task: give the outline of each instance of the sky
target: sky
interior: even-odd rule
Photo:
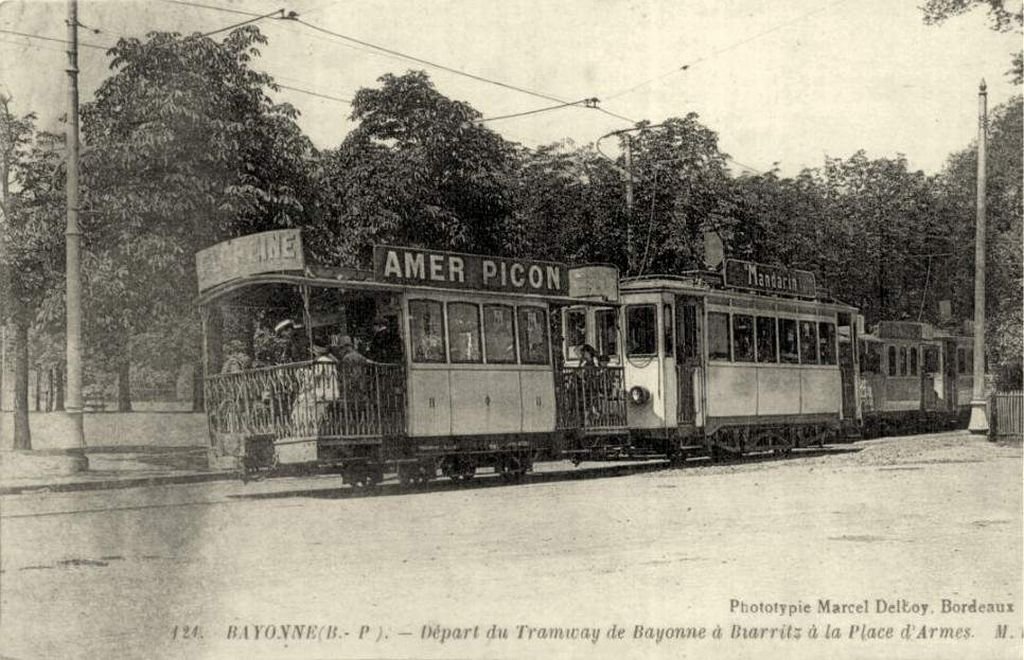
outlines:
[[[861,148],[871,157],[907,156],[912,169],[939,172],[949,154],[969,145],[977,134],[977,88],[982,77],[987,81],[990,109],[1021,92],[1006,76],[1012,50],[1021,48],[1021,35],[994,33],[982,8],[937,26],[924,25],[919,0],[561,0],[236,0],[195,0],[196,6],[174,0],[79,0],[80,42],[108,47],[121,36],[143,37],[149,31],[211,31],[249,19],[244,15],[209,8],[268,13],[283,7],[315,26],[455,69],[568,102],[596,96],[602,108],[625,119],[590,108],[569,107],[488,123],[505,138],[531,147],[568,139],[581,146],[642,119],[654,123],[696,111],[702,123],[718,133],[721,149],[732,157],[736,170],[766,171],[776,166],[787,176],[823,164],[826,157],[848,157]],[[255,66],[270,73],[282,84],[345,100],[386,74],[425,69],[441,93],[470,103],[488,118],[553,106],[554,101],[436,69],[346,41],[294,22],[264,19],[258,23],[269,40]],[[44,129],[62,130],[59,118],[67,109],[64,44],[0,32],[0,92],[13,97],[14,112],[36,112]],[[273,95],[300,110],[299,123],[318,147],[335,147],[352,127],[347,103],[284,89]],[[35,0],[0,0],[0,29],[65,39],[66,3]],[[109,72],[109,59],[102,49],[81,48],[80,98],[86,102]]]

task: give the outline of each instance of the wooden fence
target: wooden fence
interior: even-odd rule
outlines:
[[[1020,439],[1024,436],[1024,392],[1020,391],[998,392],[992,395],[990,410],[990,433],[993,438],[1002,438],[1006,437]]]

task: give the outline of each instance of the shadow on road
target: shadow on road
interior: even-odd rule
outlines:
[[[279,499],[306,497],[325,500],[369,497],[398,496],[420,493],[436,493],[584,480],[617,477],[673,470],[687,470],[720,465],[739,466],[770,462],[786,462],[810,457],[856,453],[862,451],[860,447],[844,446],[795,450],[788,456],[782,457],[766,454],[746,456],[724,462],[715,463],[706,458],[695,458],[680,464],[671,464],[663,460],[547,471],[531,473],[517,480],[509,481],[494,473],[480,473],[471,481],[453,481],[443,477],[425,484],[405,485],[389,481],[368,489],[340,485],[336,488],[320,488],[246,494],[231,494],[228,498],[244,500]]]

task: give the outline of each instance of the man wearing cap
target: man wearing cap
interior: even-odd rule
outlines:
[[[339,339],[335,348],[335,356],[340,363],[344,365],[366,365],[371,362],[357,350],[351,337],[347,335],[343,335]]]

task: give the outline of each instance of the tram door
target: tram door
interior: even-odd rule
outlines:
[[[857,362],[855,352],[857,344],[857,329],[851,314],[840,313],[837,318],[839,327],[847,326],[850,340],[839,342],[839,353],[838,358],[840,373],[842,405],[842,411],[843,419],[848,420],[857,419],[857,395],[855,383],[856,369]]]
[[[692,425],[696,423],[698,404],[701,393],[699,388],[703,378],[702,369],[702,354],[700,342],[701,299],[679,296],[676,300],[676,314],[677,360],[676,364],[677,380],[677,422],[681,425]]]
[[[945,340],[944,345],[944,389],[947,410],[956,410],[958,403],[957,373],[958,361],[956,342],[951,340]]]

